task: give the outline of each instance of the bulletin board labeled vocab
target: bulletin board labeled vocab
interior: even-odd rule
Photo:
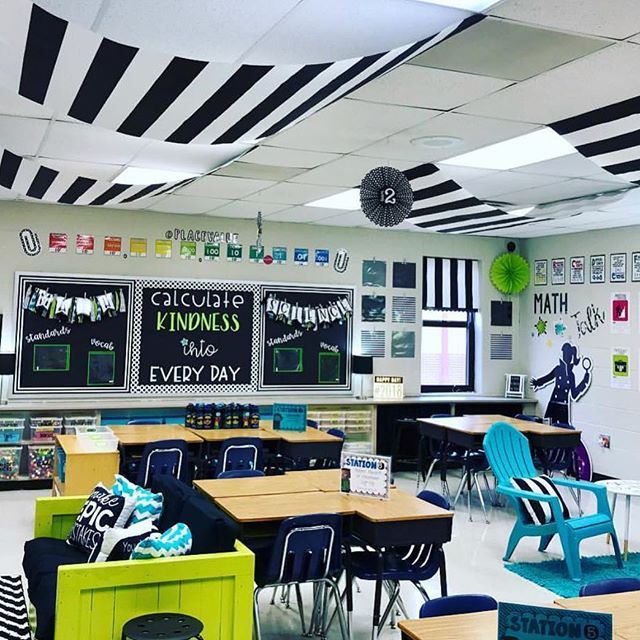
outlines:
[[[66,394],[125,393],[129,391],[129,355],[131,348],[131,306],[133,281],[119,278],[81,277],[19,273],[16,277],[16,364],[14,379],[14,394]]]

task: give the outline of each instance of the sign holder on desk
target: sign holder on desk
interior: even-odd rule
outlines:
[[[391,458],[386,456],[353,454],[343,451],[341,459],[341,492],[353,495],[389,500],[391,477]]]

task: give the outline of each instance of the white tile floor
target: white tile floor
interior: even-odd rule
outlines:
[[[473,522],[469,522],[464,504],[459,505],[454,521],[453,539],[446,547],[449,594],[472,592],[490,594],[497,599],[545,604],[552,601],[554,597],[552,593],[505,570],[501,559],[513,521],[513,514],[507,509],[490,509],[490,524],[484,524],[477,499],[473,501]],[[0,574],[15,574],[20,572],[23,542],[32,537],[35,497],[49,493],[34,491],[0,492]],[[261,599],[261,615],[264,640],[300,638],[300,629],[297,613],[294,609],[287,611],[280,603],[272,607],[269,603],[271,593],[265,592]],[[354,640],[369,639],[373,598],[373,585],[361,582],[361,593],[356,593],[354,599]],[[534,561],[561,556],[559,545],[555,539],[546,555],[537,552],[537,540],[532,538],[521,542],[514,555],[514,561]],[[412,585],[404,585],[402,593],[409,615],[416,617],[422,599]],[[583,542],[582,555],[599,555],[611,553],[603,537]],[[634,505],[631,521],[631,549],[640,549],[640,541],[637,536],[640,505]],[[399,474],[396,480],[399,486],[407,491],[414,492],[415,488],[413,474]],[[424,584],[431,597],[439,596],[438,577]],[[616,526],[621,539],[623,531],[623,508],[616,515]],[[387,628],[381,636],[386,640],[400,637],[399,631]],[[329,638],[338,638],[337,623],[333,624]],[[440,482],[433,480],[429,488],[438,491]],[[584,507],[588,512],[593,505],[585,498]],[[576,506],[567,496],[567,504],[572,508]]]

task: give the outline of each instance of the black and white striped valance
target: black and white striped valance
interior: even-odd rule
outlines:
[[[423,257],[423,309],[457,311],[476,311],[479,307],[479,269],[477,260],[469,259]]]
[[[548,125],[555,131],[562,136],[582,154],[609,172],[634,184],[640,184],[640,97],[635,97],[572,117]]]
[[[27,0],[13,0],[0,3],[0,51],[3,75],[2,83],[22,96],[78,120],[130,135],[177,143],[221,144],[262,139],[273,135],[483,19],[481,14],[471,15],[420,41],[377,54],[333,62],[302,65],[256,65],[219,63],[181,58],[116,42],[54,15]]]

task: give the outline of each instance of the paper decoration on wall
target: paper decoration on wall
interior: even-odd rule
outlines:
[[[631,276],[631,280],[634,282],[640,282],[640,252],[632,252],[631,269],[632,267]]]
[[[385,330],[363,330],[361,333],[361,355],[375,357],[385,357]]]
[[[416,263],[410,262],[393,262],[392,278],[393,288],[404,288],[415,289],[416,285]]]
[[[66,253],[68,244],[68,237],[66,233],[57,233],[53,232],[49,234],[49,252],[54,253]],[[0,170],[1,173],[1,167]]]
[[[347,269],[349,261],[348,251],[344,248],[337,251],[334,260],[334,270],[339,273],[344,273]]]
[[[536,391],[554,382],[554,388],[545,411],[545,418],[549,418],[554,422],[571,424],[571,406],[573,402],[579,401],[589,388],[592,380],[591,372],[593,365],[590,357],[579,357],[578,348],[569,342],[565,342],[561,348],[561,356],[557,365],[547,373],[539,377],[530,379],[531,387]],[[576,377],[581,377],[580,381],[576,382]],[[577,369],[580,363],[582,369]]]
[[[309,262],[309,248],[294,248],[294,264],[300,266],[308,266]]]
[[[511,334],[490,334],[490,360],[512,360],[513,354],[513,338]]]
[[[362,265],[362,285],[370,287],[386,287],[386,261],[382,261],[373,259],[375,260],[363,260]]]
[[[220,248],[220,243],[204,243],[204,253],[203,257],[205,261],[214,261],[216,262],[220,260],[221,249]]]
[[[621,389],[631,389],[630,349],[618,347],[611,349],[611,362],[610,366],[611,376],[611,387]]]
[[[41,244],[37,233],[30,229],[26,228],[20,231],[19,236],[23,252],[28,256],[33,257],[39,254],[41,250]]]
[[[76,237],[76,254],[81,254],[92,255],[94,252],[95,240],[93,235],[77,234]]]
[[[320,267],[329,267],[329,249],[315,249],[315,266]]]
[[[547,285],[547,264],[548,264],[546,259],[539,259],[534,261],[534,286],[543,286]]]
[[[131,237],[129,242],[130,248],[129,253],[130,257],[147,257],[147,238],[135,238]]]
[[[228,262],[240,262],[242,259],[242,244],[227,244],[227,252],[226,257]]]
[[[590,283],[604,283],[606,280],[606,270],[605,255],[592,255],[590,258]]]
[[[30,286],[26,289],[22,302],[22,308],[50,319],[66,324],[81,324],[85,322],[99,322],[105,318],[115,316],[119,313],[126,313],[126,299],[122,290],[111,292],[105,292],[97,296],[83,297],[68,296],[64,293],[52,293],[47,289]]]
[[[630,293],[611,293],[611,300],[610,315],[611,323],[611,332],[618,334],[630,334]]]
[[[264,246],[256,244],[254,245],[250,245],[249,250],[249,262],[254,263],[263,263],[265,254],[264,251]]]
[[[415,331],[393,331],[391,338],[391,358],[415,358]]]
[[[190,241],[180,241],[180,258],[184,260],[195,260],[197,256],[197,246],[196,242]]]
[[[540,317],[539,317],[537,321],[534,326],[536,332],[538,337],[542,335],[546,335],[548,322]]]
[[[397,323],[416,323],[416,297],[396,296],[392,296],[392,322]]]
[[[263,232],[263,217],[261,212],[259,211],[256,217],[256,247],[263,248],[262,238]],[[264,250],[263,253],[264,255]]]
[[[575,320],[579,338],[592,333],[605,324],[605,311],[597,307],[593,304],[590,304],[583,310],[578,311],[570,316]]]
[[[571,257],[569,262],[570,268],[570,284],[584,284],[585,280],[585,256],[574,256],[576,257]]]
[[[522,292],[528,286],[530,279],[530,267],[528,262],[521,256],[512,252],[506,252],[496,257],[491,264],[489,275],[493,286],[501,293],[508,295],[516,295]]]
[[[361,299],[362,321],[367,322],[384,322],[386,319],[386,296],[368,295],[363,295]]]
[[[375,167],[365,175],[360,184],[360,206],[366,217],[377,226],[385,228],[396,226],[406,219],[410,213],[413,203],[413,192],[408,179],[401,171],[389,166]]]
[[[534,314],[559,314],[568,313],[568,292],[554,292],[552,293],[538,293],[534,294]]]
[[[551,285],[564,285],[566,281],[565,272],[565,258],[553,258],[551,261]]]
[[[105,236],[103,246],[103,251],[104,255],[109,256],[117,256],[121,255],[122,247],[122,238],[114,236]]]
[[[554,332],[556,336],[564,336],[567,330],[567,327],[565,323],[560,319],[554,323]]]
[[[163,259],[170,259],[172,256],[172,241],[165,239],[155,239],[155,245],[154,254],[156,258]],[[182,245],[179,252],[182,257]]]
[[[490,321],[491,326],[500,327],[511,327],[513,323],[513,305],[511,301],[499,300],[491,300]]]
[[[25,0],[0,4],[0,42],[8,43],[4,51],[4,84],[11,91],[54,110],[60,116],[67,115],[74,119],[125,134],[176,143],[223,144],[256,140],[273,135],[305,118],[394,68],[483,19],[485,15],[475,14],[459,20],[436,33],[428,33],[423,40],[380,53],[320,64],[236,64],[183,58],[168,50],[164,52],[138,48],[137,43],[122,43],[107,39],[79,24],[68,22]],[[39,46],[40,34],[47,34],[47,47]]]
[[[610,282],[615,283],[626,282],[626,253],[612,253],[610,256]]]
[[[354,313],[348,297],[341,297],[326,305],[301,305],[297,303],[279,299],[274,295],[269,295],[265,301],[265,312],[268,318],[289,325],[299,326],[308,331],[311,330],[316,331],[320,328],[325,328],[335,323],[342,324]]]
[[[274,264],[286,264],[287,260],[287,247],[273,247],[272,254]]]

